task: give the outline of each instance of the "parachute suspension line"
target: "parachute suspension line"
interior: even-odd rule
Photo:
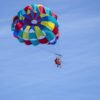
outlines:
[[[43,46],[38,48],[41,49],[43,51],[45,51],[54,55],[58,54],[52,50],[51,50],[46,46],[47,47]]]
[[[39,50],[40,49],[43,51],[45,51],[54,55],[57,57],[63,57],[61,53],[59,52],[61,51],[60,48],[60,43],[55,44],[57,45],[52,45],[46,46],[48,45],[42,46],[44,45],[39,46]],[[57,50],[58,50],[58,51],[57,52]]]
[[[60,40],[58,41],[57,42],[55,46],[54,45],[55,49],[55,53],[54,53],[56,57],[60,57],[61,58],[62,57],[61,50],[61,41]]]
[[[53,45],[44,45],[46,46],[40,45],[43,46],[39,49],[43,49],[42,50],[52,54],[56,56],[57,57],[61,57],[59,58],[63,57],[61,53],[61,41],[59,41],[61,40],[57,41],[57,43]]]

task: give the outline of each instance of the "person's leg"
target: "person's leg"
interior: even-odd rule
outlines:
[[[61,64],[59,64],[59,68],[62,68]]]
[[[57,65],[57,69],[59,66],[60,65]]]

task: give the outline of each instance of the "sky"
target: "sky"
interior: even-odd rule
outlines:
[[[0,100],[45,100],[43,99],[52,100],[100,100],[100,1],[98,0],[48,0],[50,1],[44,0],[2,0],[0,4],[0,42],[0,96]],[[13,32],[11,30],[11,25],[13,17],[17,14],[18,11],[22,9],[29,4],[42,4],[47,7],[48,7],[58,15],[59,28],[61,35],[56,45],[52,46],[39,46],[35,47],[31,45],[32,46],[27,46],[23,44],[18,42],[13,36]],[[62,68],[57,68],[54,62],[55,57],[55,52],[63,54],[62,61]]]

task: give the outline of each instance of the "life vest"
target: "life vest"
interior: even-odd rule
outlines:
[[[60,58],[56,58],[55,61],[55,62],[57,65],[61,65],[61,61]]]

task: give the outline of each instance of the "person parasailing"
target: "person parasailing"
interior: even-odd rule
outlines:
[[[55,60],[54,61],[58,68],[59,66],[61,69],[62,65],[61,67],[62,63],[62,60],[61,59],[62,55],[55,54],[57,55],[57,56]]]

